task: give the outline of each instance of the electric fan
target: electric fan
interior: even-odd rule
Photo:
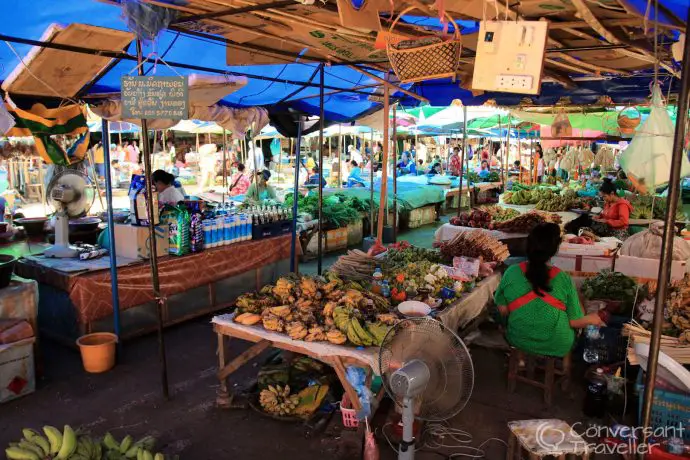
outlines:
[[[43,254],[47,257],[63,258],[76,257],[78,254],[77,250],[69,245],[69,219],[83,216],[91,207],[95,198],[95,191],[92,183],[87,176],[75,170],[66,169],[56,174],[49,183],[46,191],[47,203],[56,210],[55,233],[55,244],[46,250]]]
[[[454,416],[464,408],[472,393],[474,381],[474,371],[470,354],[463,342],[456,334],[439,322],[430,318],[411,318],[402,321],[390,329],[384,339],[380,349],[379,362],[384,388],[388,394],[402,410],[402,440],[398,449],[398,460],[412,460],[414,456],[414,447],[413,426],[415,417],[427,421],[442,421]]]

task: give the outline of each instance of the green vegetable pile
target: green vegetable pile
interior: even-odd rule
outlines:
[[[594,277],[586,279],[582,286],[582,290],[584,297],[588,299],[609,300],[621,301],[622,305],[619,314],[626,314],[630,312],[634,306],[636,294],[637,286],[636,282],[631,278],[619,272],[613,272],[608,269],[602,271]],[[645,293],[640,288],[639,299],[643,299]]]
[[[549,189],[543,189],[537,188],[530,190],[523,189],[515,191],[515,187],[513,187],[513,191],[503,193],[503,202],[507,204],[520,205],[536,204],[543,200],[551,200],[554,196],[554,192]]]
[[[432,249],[428,249],[411,246],[403,249],[389,249],[387,253],[386,260],[387,269],[392,272],[397,271],[405,267],[411,263],[418,263],[424,261],[434,264],[438,264],[442,261],[442,257],[439,251]]]
[[[488,176],[482,178],[479,174],[471,170],[468,174],[468,181],[477,183],[482,182],[500,182],[501,178],[498,172],[494,171],[490,171]]]
[[[323,198],[323,221],[325,229],[331,229],[340,228],[361,219],[361,212],[368,210],[363,201],[355,197],[349,197],[343,194],[334,194]],[[318,215],[318,195],[315,193],[311,193],[306,196],[299,196],[298,201],[298,211],[302,213],[307,213],[316,219]],[[291,208],[293,204],[293,194],[287,194],[285,201],[284,206]]]
[[[633,210],[630,215],[630,218],[635,219],[665,219],[667,207],[667,200],[663,197],[654,197],[651,195],[637,195],[630,200]],[[687,218],[682,211],[682,205],[681,200],[679,200],[676,212],[676,221],[685,221]]]

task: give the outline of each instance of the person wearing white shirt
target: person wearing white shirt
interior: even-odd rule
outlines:
[[[265,168],[265,162],[263,152],[261,148],[254,145],[250,145],[252,146],[248,150],[248,156],[246,166],[249,171],[263,171]]]
[[[158,194],[158,201],[161,206],[163,204],[174,205],[184,200],[184,193],[174,185],[175,177],[171,174],[159,169],[152,173],[152,182]]]
[[[348,151],[350,155],[350,160],[353,161],[353,160],[358,164],[362,164],[363,162],[363,158],[361,153],[354,145],[350,145],[349,147],[348,145]]]

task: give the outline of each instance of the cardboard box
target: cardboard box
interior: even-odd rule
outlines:
[[[115,224],[115,246],[117,255],[129,258],[138,259],[136,258],[147,259],[150,257],[150,250],[149,231],[148,227],[142,227],[123,224]],[[169,249],[168,231],[168,226],[159,225],[155,227],[157,256],[161,256],[168,255]]]
[[[347,225],[347,233],[348,231],[347,240],[347,245],[350,246],[358,245],[362,242],[363,238],[363,220],[360,219],[352,223]]]
[[[607,256],[575,255],[567,254],[559,253],[552,258],[552,265],[571,274],[582,273],[595,274],[605,269],[612,269],[613,265],[613,256]]]
[[[0,404],[29,394],[35,392],[35,380],[34,351],[33,346],[35,339],[31,338],[4,345],[0,345]]]

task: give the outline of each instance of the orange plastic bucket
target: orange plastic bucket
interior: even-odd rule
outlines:
[[[80,349],[84,369],[90,373],[101,373],[110,370],[115,364],[116,345],[118,338],[114,333],[94,333],[85,335],[79,338],[76,342]]]

